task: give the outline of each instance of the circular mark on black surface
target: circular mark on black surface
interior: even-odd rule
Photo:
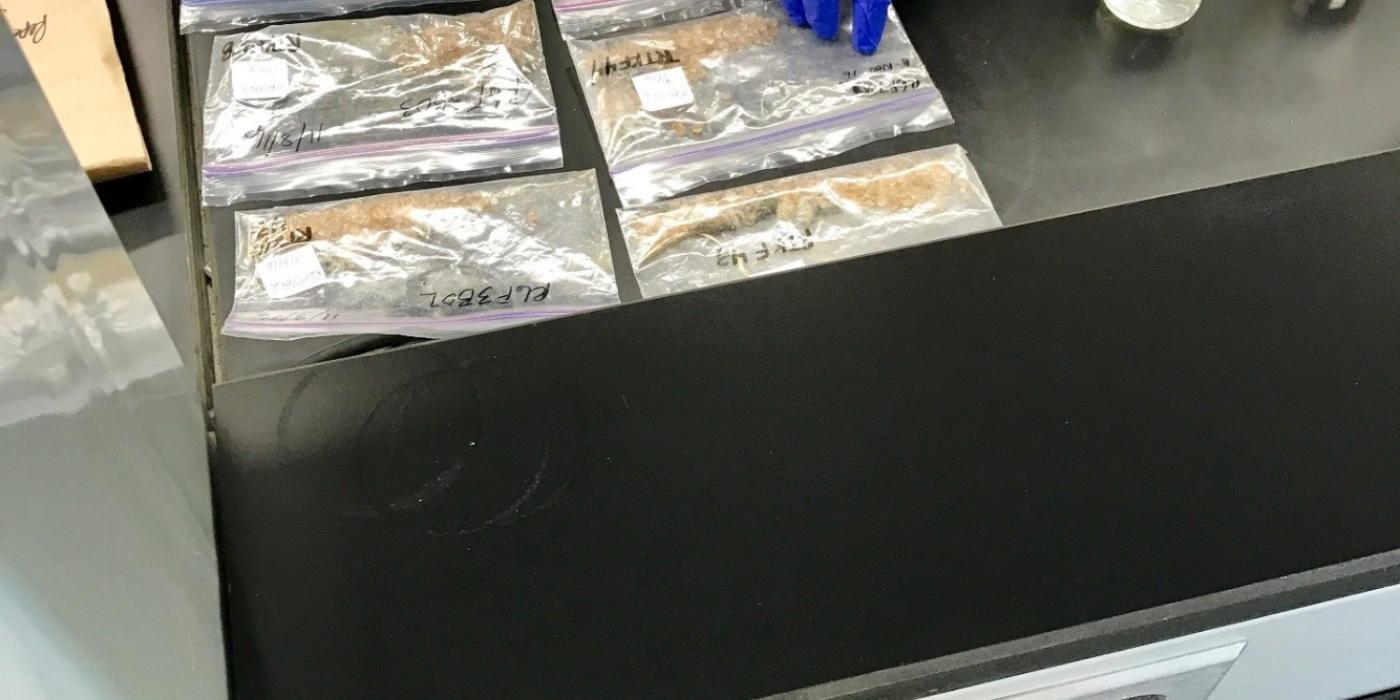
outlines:
[[[418,352],[413,355],[412,362],[398,362],[391,366],[366,370],[364,381],[350,387],[344,373],[322,366],[305,368],[282,402],[276,423],[275,444],[269,455],[272,468],[264,476],[271,481],[264,486],[309,502],[319,502],[339,490],[339,475],[344,474],[348,463],[346,443],[352,440],[356,429],[376,404],[377,386],[402,382],[405,378],[456,366],[451,358],[432,353]],[[352,511],[365,509],[352,506]]]
[[[386,520],[413,522],[433,534],[468,534],[492,527],[504,527],[549,506],[564,490],[582,461],[579,413],[568,398],[532,378],[529,370],[495,358],[463,367],[452,367],[411,378],[386,394],[363,422],[354,446],[356,467],[362,501]]]

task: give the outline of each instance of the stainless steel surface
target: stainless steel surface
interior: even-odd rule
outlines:
[[[1136,694],[1165,694],[1167,700],[1192,700],[1203,696],[1172,689],[1135,685],[1118,695],[1076,695],[1068,691],[1093,678],[1107,681],[1118,674],[1151,670],[1151,659],[1191,660],[1236,650],[1238,658],[1231,657],[1231,666],[1208,696],[1212,700],[1306,700],[1354,698],[1400,686],[1400,628],[1387,622],[1400,618],[1400,586],[1389,586],[1148,645],[955,691],[928,696],[928,700],[1028,700],[1132,697]],[[809,693],[784,696],[803,699],[849,697],[844,695]],[[1197,656],[1202,649],[1214,650]]]
[[[0,31],[0,456],[0,697],[29,699],[202,700],[226,696],[204,424],[185,366],[83,172],[78,165],[15,43]]]
[[[1400,617],[1400,585],[1393,584],[1400,569],[1400,551],[1395,551],[1066,629],[773,696],[766,700],[922,700],[938,693],[939,700],[998,698],[1210,649],[1245,643],[1245,650],[1209,699],[1213,700],[1315,700],[1319,698],[1357,698],[1400,686],[1400,628],[1372,622]]]
[[[1184,654],[1167,656],[1159,660],[1142,663],[1140,652],[1135,659],[1131,652],[1103,657],[971,688],[930,696],[926,700],[1128,700],[1207,700],[1247,645],[1241,641],[1222,646]]]

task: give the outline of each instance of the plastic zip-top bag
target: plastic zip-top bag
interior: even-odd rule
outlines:
[[[182,33],[225,30],[271,23],[330,17],[356,12],[394,7],[427,4],[433,0],[181,0],[179,16]]]
[[[620,198],[626,208],[646,204],[704,184],[764,169],[831,156],[878,139],[952,123],[949,111],[893,10],[885,39],[875,56],[863,56],[852,50],[848,41],[829,42],[791,24],[780,4],[764,2],[703,18],[604,39],[570,41],[575,63]],[[847,16],[843,31],[849,36],[851,20]]]
[[[592,170],[494,181],[480,184],[395,193],[332,202],[237,213],[234,305],[223,329],[226,335],[275,339],[358,334],[390,334],[434,338],[471,334],[570,314],[619,302],[597,182]]]
[[[987,230],[1002,225],[990,198],[962,147],[951,145],[675,200],[618,213],[642,294],[649,297],[690,290]]]
[[[421,14],[284,25],[218,38],[214,45],[204,123],[203,199],[211,207],[248,199],[284,199],[448,179],[463,173],[501,173],[560,167],[562,160],[556,111],[542,51],[535,5],[526,0],[492,11],[455,16]]]
[[[700,17],[734,7],[738,4],[737,0],[552,0],[560,30],[565,36],[586,38],[658,24]]]

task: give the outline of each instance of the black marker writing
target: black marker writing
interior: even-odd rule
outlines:
[[[601,65],[595,60],[592,67],[593,76],[607,75],[649,66],[674,64],[680,62],[671,49],[658,49],[618,57],[608,56]]]
[[[888,62],[867,67],[863,70],[849,70],[843,71],[843,79],[848,81],[856,79],[863,73],[874,73],[889,72],[895,70],[897,66],[892,62]],[[909,68],[913,67],[913,61],[908,58],[904,58],[901,65],[905,68]]]
[[[295,53],[301,50],[302,38],[299,34],[278,35],[267,39],[246,39],[238,42],[230,41],[224,43],[220,50],[221,60],[225,62],[235,57],[253,54]]]
[[[524,81],[518,77],[509,80],[510,84],[503,87],[498,85],[492,86],[483,85],[476,90],[476,105],[474,109],[481,109],[494,112],[507,112],[509,107],[522,105],[532,92],[527,88],[523,87]]]
[[[407,118],[417,114],[436,111],[445,112],[459,111],[464,100],[461,96],[444,93],[440,93],[431,97],[419,98],[415,99],[411,97],[404,100],[398,105],[403,117]]]
[[[435,291],[420,293],[419,296],[426,299],[428,308],[450,308],[463,309],[473,307],[507,306],[536,304],[547,300],[552,282],[541,285],[522,284],[513,286],[498,287],[488,286],[479,289],[471,288],[446,293]]]
[[[264,320],[272,321],[293,322],[308,322],[331,321],[339,319],[342,314],[337,312],[325,311],[319,311],[308,313],[280,313],[264,317]]]
[[[903,78],[883,85],[871,83],[860,83],[852,85],[852,93],[857,95],[876,94],[895,94],[913,91],[922,86],[922,81],[918,79],[911,79]]]
[[[460,95],[443,92],[428,97],[404,99],[399,105],[402,117],[408,118],[421,113],[470,113],[480,111],[494,113],[503,113],[524,103],[532,92],[520,78],[513,78],[508,86],[478,86],[465,95]]]
[[[756,245],[741,249],[733,246],[719,246],[714,256],[718,267],[739,267],[749,263],[758,263],[763,262],[776,255],[786,255],[809,250],[816,246],[811,229],[804,229],[800,235],[794,233],[775,237],[772,241],[761,241]]]
[[[269,128],[261,126],[245,134],[245,138],[256,139],[255,149],[266,154],[285,151],[298,152],[305,146],[321,142],[324,130],[323,121],[314,126],[302,121],[298,126],[288,129],[277,127]]]

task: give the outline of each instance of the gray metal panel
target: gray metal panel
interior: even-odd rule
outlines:
[[[925,700],[1023,700],[1096,698],[1100,695],[1074,693],[1073,688],[1090,686],[1089,679],[1098,680],[1175,661],[1242,647],[1242,653],[1208,697],[1212,700],[1316,700],[1352,698],[1400,685],[1400,626],[1388,622],[1400,619],[1400,586],[1391,586],[1112,654],[929,697]],[[1174,700],[1197,697],[1172,693],[1166,695]],[[1145,691],[1135,690],[1117,695],[1125,698]]]
[[[1083,662],[930,697],[925,700],[1125,700],[1129,698],[1136,700],[1207,700],[1244,650],[1247,643],[1238,641],[1226,645],[1183,653],[1145,653],[1135,656],[1125,653]]]
[[[6,31],[0,34],[0,697],[33,699],[200,700],[226,697],[205,435],[200,409],[181,359],[88,181],[70,150],[19,50]]]
[[[917,663],[771,696],[767,700],[922,700],[938,693],[960,700],[1020,692],[1230,644],[1246,642],[1253,647],[1242,672],[1232,674],[1226,688],[1232,700],[1250,700],[1261,685],[1300,688],[1298,698],[1351,697],[1400,684],[1400,632],[1391,625],[1374,625],[1374,621],[1400,618],[1400,551],[1393,551],[1196,598]],[[1260,695],[1261,700],[1277,700],[1275,695]]]

